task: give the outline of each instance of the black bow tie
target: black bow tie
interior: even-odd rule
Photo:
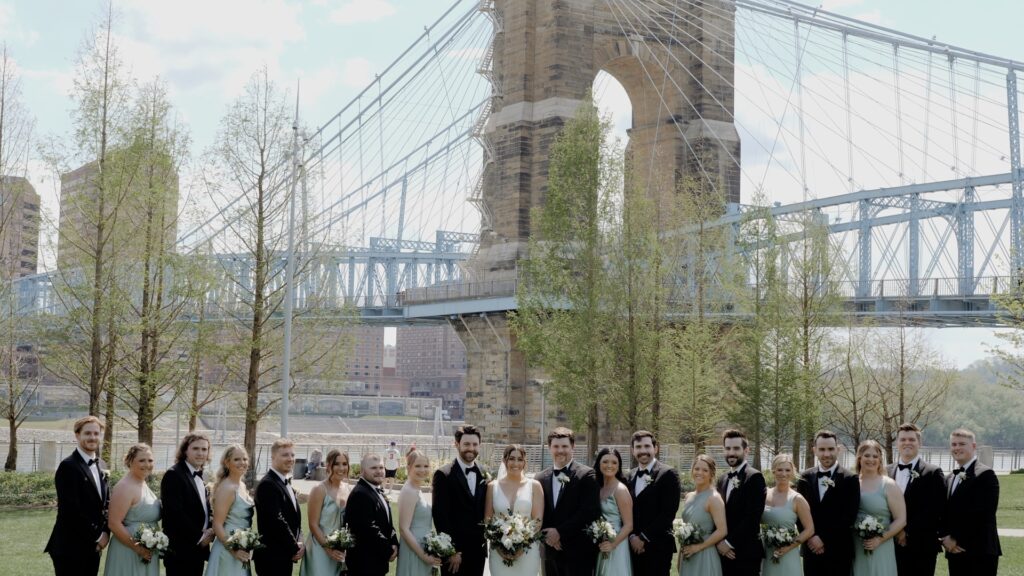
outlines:
[[[292,478],[291,477],[287,477],[283,479],[285,484],[290,486],[292,482]]]
[[[730,471],[727,475],[728,478],[731,479],[739,476],[741,472],[742,471]]]
[[[951,474],[956,475],[966,472],[966,469],[962,467],[953,470]]]
[[[375,490],[382,496],[386,497],[386,491],[381,487],[376,487]]]
[[[98,468],[98,459],[94,458],[93,459],[89,459],[87,462],[87,466],[92,466],[96,465]]]
[[[817,477],[819,478],[826,477],[831,478],[832,476],[832,472],[830,471],[820,471],[820,469],[817,473]]]
[[[203,470],[199,469],[201,470],[196,470],[192,472],[192,476],[195,477],[202,478],[203,474]]]
[[[465,469],[465,474],[467,475],[470,473],[476,473],[478,476],[480,473],[479,468],[475,465],[472,466]]]
[[[639,478],[646,475],[650,475],[650,471],[646,469],[641,469],[637,471],[636,476],[638,478]]]
[[[914,468],[912,463],[910,464],[897,464],[898,468],[900,471]]]
[[[554,469],[553,472],[554,475],[563,474],[568,475],[569,473],[569,468],[567,465],[566,467],[558,469]]]

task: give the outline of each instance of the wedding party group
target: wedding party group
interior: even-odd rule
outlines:
[[[854,472],[839,465],[841,445],[835,433],[819,430],[812,445],[817,465],[800,472],[789,454],[777,454],[771,462],[772,487],[747,460],[751,449],[742,430],[726,429],[721,438],[728,471],[718,476],[714,458],[697,454],[689,471],[694,490],[684,493],[679,472],[658,460],[659,445],[654,433],[642,430],[631,434],[631,456],[635,463],[627,477],[620,451],[601,447],[592,467],[574,460],[575,435],[569,428],[555,427],[546,438],[553,465],[530,476],[524,447],[513,444],[503,448],[501,472],[494,476],[478,462],[483,433],[473,425],[460,426],[455,433],[456,458],[434,470],[427,455],[413,448],[406,456],[408,478],[398,494],[396,520],[385,483],[387,456],[363,454],[357,481],[348,483],[351,465],[347,453],[330,449],[325,460],[326,476],[309,494],[305,532],[297,490],[291,486],[295,455],[293,443],[281,438],[272,444],[270,468],[251,491],[244,480],[250,461],[245,448],[233,444],[224,450],[209,486],[203,482],[212,443],[206,435],[191,432],[181,441],[174,464],[162,476],[159,499],[146,484],[154,469],[153,451],[145,444],[132,445],[124,459],[127,474],[112,487],[98,455],[104,424],[92,415],[74,423],[77,449],[60,463],[55,476],[58,499],[57,521],[46,547],[57,575],[96,576],[104,548],[106,576],[159,576],[161,560],[167,575],[290,576],[297,563],[303,576],[386,576],[394,563],[398,576],[482,576],[486,566],[492,576],[669,576],[674,563],[680,576],[801,576],[901,576],[934,574],[938,554],[944,550],[950,575],[995,575],[1001,552],[995,523],[1000,486],[993,470],[978,461],[975,434],[963,428],[950,434],[950,452],[958,467],[948,475],[920,458],[921,432],[913,423],[899,426],[896,461],[886,466],[883,447],[871,439],[858,444]]]

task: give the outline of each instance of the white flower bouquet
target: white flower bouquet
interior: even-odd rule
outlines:
[[[863,541],[883,535],[885,531],[885,527],[879,518],[871,515],[863,515],[854,525],[854,529]],[[870,555],[874,552],[872,550],[864,549],[865,555]]]
[[[429,555],[439,558],[443,561],[457,554],[451,538],[447,533],[438,533],[432,529],[431,533],[425,536],[422,544],[424,552]],[[440,568],[435,566],[431,572],[435,574],[440,574]]]
[[[787,527],[762,524],[760,531],[760,537],[765,547],[773,551],[792,545],[796,540],[798,533],[795,526]],[[772,562],[776,563],[780,563],[780,558],[771,553]]]
[[[355,547],[355,539],[347,527],[343,526],[327,535],[325,543],[325,548],[338,551],[344,551]],[[347,571],[347,566],[342,562],[342,571]]]
[[[156,526],[148,524],[140,524],[133,535],[133,539],[140,545],[156,555],[165,554],[169,547],[169,540],[165,533],[159,530]],[[148,563],[148,559],[143,562]]]
[[[496,514],[483,522],[484,536],[490,542],[490,546],[501,553],[505,565],[509,567],[513,566],[515,561],[511,558],[530,548],[534,542],[540,541],[542,537],[539,530],[540,526],[538,521],[513,512],[511,509],[508,513]]]
[[[672,533],[681,547],[702,543],[706,536],[703,529],[699,526],[695,524],[689,523],[680,518],[673,520],[672,529]],[[683,558],[688,561],[690,558]]]
[[[264,547],[259,533],[252,529],[234,529],[231,533],[225,543],[225,547],[230,551],[241,550],[246,552],[250,552]],[[249,562],[242,563],[247,570],[249,566]]]
[[[594,543],[599,545],[604,542],[608,542],[614,540],[617,535],[617,533],[613,526],[608,520],[601,516],[584,528],[584,532]],[[603,552],[603,555],[606,559],[610,554]]]

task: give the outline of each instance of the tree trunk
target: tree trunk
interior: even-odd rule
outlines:
[[[101,458],[109,467],[114,465],[111,459],[111,454],[113,443],[116,413],[115,415],[115,395],[112,389],[113,387],[108,385],[106,391],[106,398],[104,418],[105,422],[104,439],[101,451]]]
[[[8,453],[5,464],[5,471],[11,472],[16,471],[17,467],[18,445],[17,437],[18,425],[17,418],[12,415],[8,418],[9,422],[9,446]]]

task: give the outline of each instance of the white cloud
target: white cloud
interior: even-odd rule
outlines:
[[[27,47],[32,47],[38,40],[39,34],[36,30],[27,28],[17,22],[17,18],[15,6],[7,3],[0,3],[0,37],[9,42],[14,41]]]
[[[372,68],[373,64],[367,59],[360,57],[353,57],[346,60],[343,65],[342,81],[345,85],[356,88],[365,88],[374,78],[374,74]]]
[[[48,85],[53,92],[62,96],[69,94],[74,85],[74,79],[73,74],[70,69],[60,70],[44,70],[20,69],[19,72],[27,81],[34,82],[39,82]]]
[[[386,0],[351,0],[332,11],[330,17],[331,21],[337,24],[346,25],[358,23],[377,21],[395,14],[396,10],[392,4]]]

